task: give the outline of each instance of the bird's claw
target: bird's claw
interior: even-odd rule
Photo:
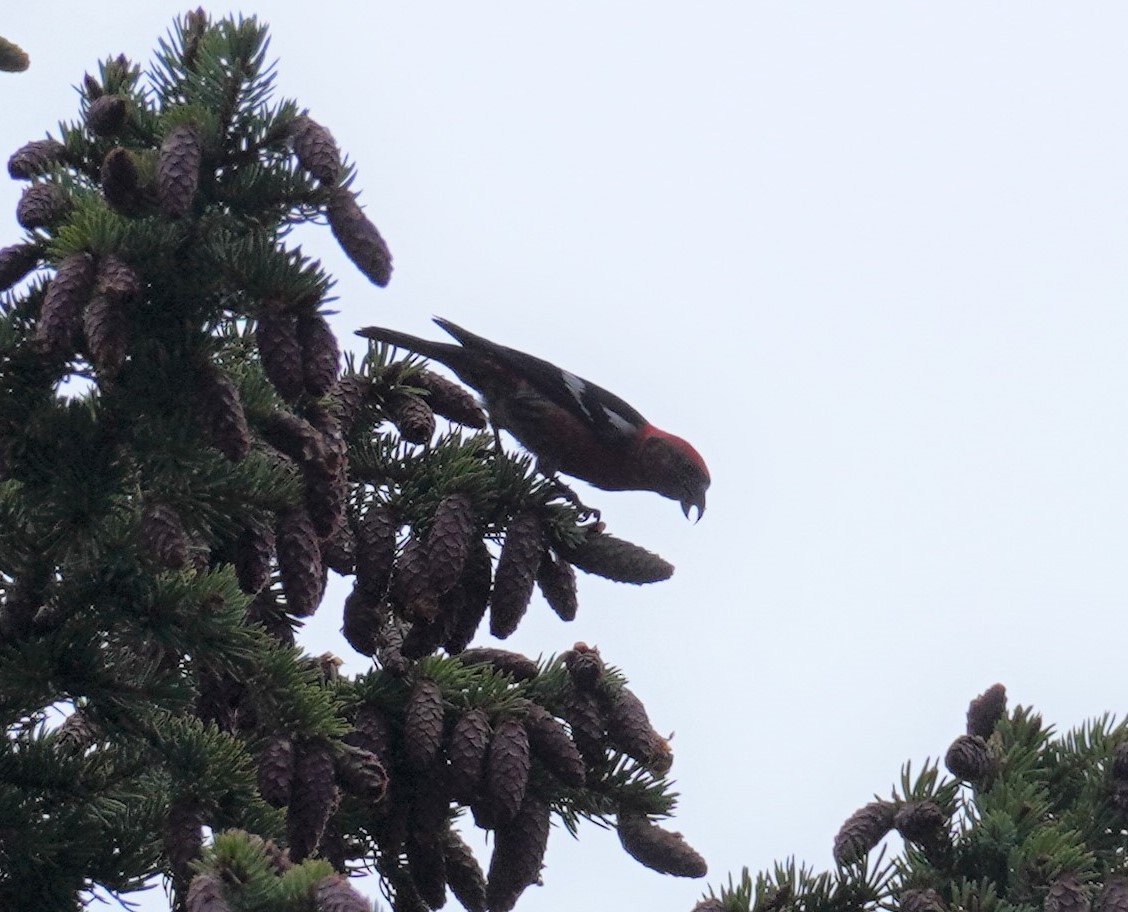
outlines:
[[[601,521],[601,510],[589,507],[581,501],[579,497],[572,489],[557,478],[552,478],[551,482],[557,494],[578,509],[579,513],[578,522],[583,523],[591,520],[597,523]]]

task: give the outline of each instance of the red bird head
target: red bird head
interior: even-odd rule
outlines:
[[[689,519],[690,507],[696,507],[698,521],[704,513],[706,502],[706,493],[711,481],[708,469],[703,459],[696,449],[684,439],[649,425],[643,432],[645,436],[638,453],[643,475],[649,483],[650,489],[666,497],[679,501],[685,516]]]

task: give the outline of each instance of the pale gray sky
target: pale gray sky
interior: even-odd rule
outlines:
[[[627,672],[660,730],[676,730],[674,775],[683,799],[675,826],[710,860],[712,885],[746,864],[757,871],[790,854],[824,868],[839,823],[876,792],[887,793],[905,759],[939,755],[962,728],[967,701],[996,680],[1064,728],[1121,706],[1128,527],[1128,129],[1125,114],[1127,8],[1121,3],[665,2],[305,3],[268,0],[241,8],[272,23],[281,91],[308,106],[358,165],[362,199],[397,256],[390,289],[372,288],[340,254],[326,229],[302,236],[339,277],[336,327],[346,344],[354,327],[376,323],[427,334],[432,313],[550,359],[619,393],[655,422],[695,442],[714,472],[708,513],[697,527],[685,522],[675,504],[647,494],[593,494],[613,532],[657,550],[679,568],[670,583],[637,589],[584,578],[578,620],[566,626],[538,605],[509,645],[535,655],[587,640]],[[122,52],[144,61],[182,4],[123,0],[110,7],[48,2],[6,5],[0,31],[30,51],[31,71],[0,79],[5,154],[77,113],[74,86],[99,57]],[[622,854],[614,834],[586,826],[577,844],[561,831],[550,840],[544,888],[529,890],[518,908],[531,912],[633,908],[688,912],[706,883],[659,877]],[[343,587],[336,588],[309,631],[307,648],[356,658],[337,633]],[[0,202],[13,212],[20,186],[0,181]],[[0,245],[19,237],[12,217]]]

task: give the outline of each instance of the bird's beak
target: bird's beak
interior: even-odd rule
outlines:
[[[697,511],[695,522],[699,522],[705,511],[705,493],[703,491],[695,497],[687,497],[681,501],[681,505],[683,513],[688,520],[690,517],[690,508],[696,507]]]

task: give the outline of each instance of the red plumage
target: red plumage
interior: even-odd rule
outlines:
[[[702,515],[710,476],[702,457],[688,442],[649,423],[640,412],[616,395],[545,360],[487,340],[441,318],[434,321],[461,344],[436,342],[377,326],[358,330],[357,335],[403,348],[447,365],[457,376],[480,393],[495,427],[507,430],[538,459],[538,468],[548,476],[560,471],[606,490],[649,490],[678,501],[687,517],[692,506]]]

